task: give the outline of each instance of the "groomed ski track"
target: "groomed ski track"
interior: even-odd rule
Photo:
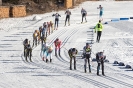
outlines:
[[[111,63],[105,63],[105,71],[109,69],[109,71],[111,71],[111,73],[109,72],[106,72],[107,77],[106,75],[105,77],[103,76],[99,77],[98,80],[94,78],[96,75],[96,68],[97,64],[96,62],[92,62],[92,72],[91,74],[87,73],[88,74],[84,73],[84,69],[83,67],[84,61],[81,57],[77,59],[77,70],[73,71],[74,70],[70,71],[72,70],[69,71],[69,58],[67,54],[67,49],[71,48],[71,46],[68,47],[70,48],[65,48],[69,45],[66,45],[72,43],[78,43],[78,47],[75,47],[79,49],[79,55],[81,55],[82,49],[84,47],[80,47],[82,45],[83,46],[85,45],[85,41],[79,42],[74,42],[74,39],[74,38],[78,37],[75,35],[81,36],[79,35],[83,36],[83,35],[79,33],[81,33],[85,30],[83,29],[87,29],[86,32],[87,37],[85,38],[86,42],[90,42],[92,41],[87,41],[88,40],[87,38],[94,40],[93,35],[93,29],[90,29],[89,26],[86,26],[90,23],[85,23],[87,24],[80,24],[79,27],[71,27],[71,26],[67,28],[60,30],[60,29],[56,31],[58,31],[58,35],[55,36],[50,39],[49,37],[49,41],[50,40],[49,44],[52,45],[54,41],[57,37],[61,39],[62,41],[61,52],[61,56],[55,57],[53,53],[53,62],[51,63],[47,63],[43,61],[42,60],[38,53],[38,50],[39,52],[41,47],[40,45],[36,47],[33,51],[34,55],[36,53],[37,55],[35,59],[33,56],[33,63],[28,63],[28,64],[39,67],[40,68],[46,69],[52,72],[55,72],[64,75],[68,76],[73,77],[79,80],[84,81],[90,84],[100,88],[112,88],[116,87],[114,86],[109,85],[111,81],[114,85],[115,84],[118,86],[123,86],[131,88],[133,85],[131,84],[130,84],[124,80],[125,81],[120,81],[119,79],[133,80],[132,79],[133,77],[131,76],[126,75],[121,73],[123,71],[119,69],[119,70],[114,69],[113,65],[111,68]],[[115,75],[120,78],[118,79],[113,76],[112,78],[111,75]],[[100,82],[103,80],[104,80],[104,82]],[[69,42],[71,40],[73,40],[73,41]],[[72,47],[74,47],[73,45]],[[87,32],[88,31],[90,32]],[[92,45],[93,47],[93,44]]]

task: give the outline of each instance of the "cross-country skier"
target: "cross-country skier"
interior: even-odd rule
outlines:
[[[103,8],[100,4],[98,8],[97,6],[97,9],[100,9],[99,16],[99,20],[101,20],[102,22],[103,18],[102,19],[103,12]]]
[[[87,22],[86,18],[87,14],[87,12],[83,7],[81,10],[82,18],[82,22],[80,23],[83,23],[83,19],[84,17],[86,22]]]
[[[55,42],[54,40],[55,50],[55,56],[57,56],[57,50],[58,52],[59,57],[60,55],[60,51],[61,41],[58,39],[60,38],[56,38]]]
[[[68,51],[68,52],[70,59],[70,70],[72,70],[72,59],[74,59],[74,68],[76,71],[76,55],[78,52],[79,51],[75,48],[70,48]]]
[[[54,24],[56,31],[58,28],[59,17],[61,17],[61,15],[57,13],[52,15],[53,16],[55,16],[55,26]],[[57,26],[56,27],[56,25],[57,25]]]
[[[68,26],[70,26],[70,18],[71,12],[68,8],[65,13],[66,14],[65,25],[66,27],[66,23],[68,19]]]
[[[38,43],[39,45],[40,41],[40,34],[39,30],[35,30],[33,34],[33,47],[35,43],[36,47]]]
[[[84,67],[85,74],[87,71],[86,72],[87,65],[87,61],[88,63],[89,71],[91,74],[91,66],[90,62],[91,52],[91,48],[89,44],[90,43],[86,43],[86,46],[83,47],[83,53],[85,62]]]
[[[32,49],[30,45],[30,43],[27,38],[23,41],[24,49],[24,56],[26,60],[27,61],[28,61],[27,58],[28,56],[31,62],[32,62],[31,58],[32,54]]]
[[[47,33],[47,24],[48,23],[44,22],[42,30],[42,34],[41,38],[42,44],[45,43],[46,43]]]
[[[52,57],[53,47],[49,45],[46,45],[45,42],[42,46],[41,53],[42,51],[42,61],[43,59],[43,62],[46,57],[46,62],[48,62],[49,60],[48,59],[48,55],[50,57],[50,62],[52,62]]]
[[[96,42],[98,42],[99,44],[100,40],[102,34],[103,26],[101,22],[101,21],[100,19],[98,24],[97,22],[97,25],[95,27],[95,34],[97,30],[97,37]]]
[[[54,29],[54,25],[52,21],[50,21],[50,25],[51,33],[53,33]]]
[[[50,22],[47,22],[47,31],[50,36],[51,31],[50,26]]]
[[[104,71],[104,60],[107,58],[105,57],[107,56],[103,55],[104,51],[102,52],[100,52],[96,53],[96,59],[98,64],[97,69],[97,74],[99,77],[100,64],[102,67],[102,75],[105,76]]]
[[[23,41],[24,49],[24,57],[25,55],[25,51],[28,45],[28,39],[27,38]]]
[[[43,30],[42,26],[39,27],[40,37],[42,36],[42,28]]]

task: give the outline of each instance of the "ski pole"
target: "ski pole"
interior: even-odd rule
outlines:
[[[63,48],[68,51],[64,46]]]
[[[93,51],[92,53],[95,55],[95,53]]]
[[[91,59],[91,65],[93,68],[94,64],[92,60],[92,57],[90,57]]]

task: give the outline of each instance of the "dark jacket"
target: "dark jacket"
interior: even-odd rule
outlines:
[[[105,62],[103,61],[107,58],[106,57],[103,53],[104,52],[99,52],[97,53],[96,54],[96,59],[98,63],[103,62]]]
[[[75,48],[70,48],[68,51],[68,53],[70,57],[70,58],[75,57],[75,56],[78,52],[79,51]]]

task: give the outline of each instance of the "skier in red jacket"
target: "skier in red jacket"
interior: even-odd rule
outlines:
[[[56,38],[55,42],[54,40],[55,50],[55,56],[57,56],[57,51],[58,49],[58,54],[60,57],[60,52],[61,40],[60,42],[59,38]]]

